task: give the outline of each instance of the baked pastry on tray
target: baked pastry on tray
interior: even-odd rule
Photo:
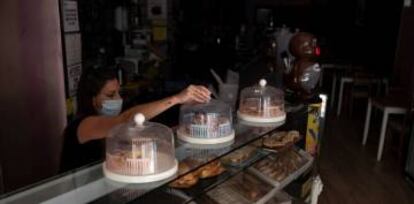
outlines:
[[[277,150],[280,149],[290,146],[297,142],[300,138],[300,135],[298,131],[292,130],[294,131],[284,131],[273,133],[272,135],[268,136],[263,139],[263,145],[264,147]]]
[[[253,156],[255,155],[256,151],[256,147],[250,146],[246,146],[239,149],[222,158],[223,163],[231,165],[239,165],[248,160]]]
[[[198,176],[201,178],[208,178],[220,175],[222,173],[225,171],[225,168],[222,166],[220,161],[218,160],[214,161],[209,163],[210,164],[205,165],[198,170],[197,171]]]
[[[295,151],[290,149],[290,151],[284,152],[275,156],[268,157],[256,163],[253,167],[259,171],[263,174],[279,182],[286,178],[290,174],[300,168],[307,160],[304,158]]]
[[[170,187],[177,188],[189,188],[193,186],[198,182],[200,178],[202,179],[214,177],[219,175],[225,171],[225,168],[222,166],[220,161],[216,160],[199,168],[199,169],[193,172],[185,174],[185,175],[178,179],[177,179],[169,184]],[[190,171],[190,167],[189,163],[195,162],[197,161],[192,160],[188,161],[180,162],[179,167],[179,171],[178,169],[179,174],[183,174]]]
[[[195,173],[189,173],[169,184],[170,187],[177,188],[189,188],[196,184],[197,183],[199,179],[197,174]],[[182,174],[186,172],[189,172],[190,170],[189,166],[184,162],[181,162],[179,165],[179,171],[178,169],[179,174]]]

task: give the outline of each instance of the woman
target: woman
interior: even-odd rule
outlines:
[[[122,112],[122,99],[119,93],[120,87],[115,70],[108,69],[96,70],[92,69],[87,73],[83,73],[79,85],[79,89],[77,97],[78,101],[78,110],[77,117],[66,129],[61,164],[61,171],[69,170],[84,165],[102,158],[103,152],[103,139],[114,126],[129,121],[137,113],[143,113],[147,120],[152,118],[172,107],[179,104],[194,103],[204,103],[210,101],[210,91],[202,86],[191,85],[179,93],[175,95],[156,101],[135,106]]]

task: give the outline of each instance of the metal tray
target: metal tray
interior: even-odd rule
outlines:
[[[265,174],[264,174],[253,166],[248,168],[248,171],[252,173],[267,182],[272,185],[278,190],[280,190],[296,179],[307,170],[311,167],[312,164],[314,159],[313,158],[310,154],[300,149],[296,151],[302,156],[302,157],[306,159],[306,162],[299,168],[285,178],[281,181],[277,181],[270,177]],[[270,155],[268,156],[272,156],[274,155]]]
[[[229,181],[220,186],[216,187],[218,188],[213,189],[207,193],[207,197],[208,195],[212,201],[213,199],[215,203],[220,204],[253,204],[251,203],[260,204],[264,204],[275,195],[278,191],[277,189],[271,186],[267,187],[269,188],[265,194],[261,197],[255,201],[252,201],[242,195],[238,190],[233,188],[230,184],[232,182],[230,179]],[[249,174],[249,176],[251,176],[259,182],[266,185],[265,181],[264,181],[256,176],[249,173],[240,173],[243,174]],[[236,179],[238,177],[236,177],[232,179]],[[240,176],[242,175],[237,175]]]

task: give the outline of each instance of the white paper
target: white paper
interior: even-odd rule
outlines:
[[[411,7],[411,0],[404,0],[404,7]]]
[[[62,12],[64,32],[74,32],[79,31],[79,22],[78,13],[77,2],[75,1],[64,1],[63,3]]]
[[[81,47],[81,34],[79,33],[73,33],[69,34],[65,34],[64,39],[65,37],[66,65],[68,66],[80,63],[81,61],[82,52]]]
[[[82,65],[80,64],[75,64],[77,65],[68,66],[67,69],[67,75],[69,96],[72,97],[76,96],[79,81],[81,76],[82,70]]]

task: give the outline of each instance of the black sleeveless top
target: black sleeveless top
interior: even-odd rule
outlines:
[[[83,144],[79,143],[77,132],[78,128],[80,124],[86,117],[78,117],[67,126],[64,132],[64,140],[61,157],[60,170],[61,173],[70,170],[81,167],[90,163],[95,162],[104,158],[104,139],[96,140],[92,140],[87,142]]]

